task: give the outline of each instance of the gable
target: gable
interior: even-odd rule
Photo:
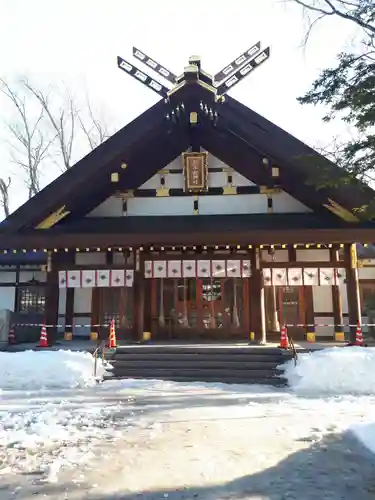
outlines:
[[[264,186],[259,186],[214,156],[209,153],[208,158],[208,194],[200,195],[186,195],[184,191],[184,177],[181,157],[177,158],[157,173],[152,176],[137,189],[132,192],[132,196],[126,199],[126,193],[120,193],[111,196],[89,213],[87,217],[161,216],[202,215],[258,214],[269,213],[312,213],[311,209],[281,189],[270,194],[263,193]],[[229,187],[243,189],[244,194],[217,194],[218,190],[222,192]],[[198,213],[194,212],[196,206],[198,206]],[[272,202],[272,208],[269,203],[270,198]]]
[[[113,197],[114,192],[130,192],[150,183],[155,183],[160,175],[156,173],[168,165],[194,142],[234,169],[233,175],[240,188],[244,178],[247,183],[242,187],[254,187],[254,192],[225,196],[199,195],[199,214],[245,214],[269,212],[269,193],[256,191],[272,184],[270,174],[261,162],[266,158],[280,169],[281,174],[278,180],[278,191],[272,191],[272,212],[285,213],[302,213],[313,212],[325,216],[333,212],[337,218],[359,222],[352,214],[353,209],[372,202],[375,192],[359,183],[338,188],[317,189],[307,181],[314,168],[311,160],[307,168],[304,158],[308,155],[324,163],[333,176],[337,176],[337,167],[279,128],[228,96],[218,104],[213,93],[200,85],[192,84],[178,88],[169,100],[159,102],[100,146],[53,182],[9,217],[0,227],[0,233],[12,233],[27,229],[48,229],[56,225],[69,224],[91,213],[112,213],[140,215],[142,210],[146,213],[170,215],[191,213],[193,198],[185,196],[178,200],[180,206],[175,205],[177,198],[157,196],[147,204],[145,195],[140,202],[136,197]],[[193,109],[201,103],[203,114],[214,105],[217,116],[217,125],[201,115],[199,125],[194,131],[187,119],[168,121],[172,107],[182,103],[185,109]],[[224,172],[213,172],[210,176],[213,184],[223,185]],[[119,181],[115,186],[110,180],[113,173],[118,175]],[[176,177],[173,182],[182,183]]]

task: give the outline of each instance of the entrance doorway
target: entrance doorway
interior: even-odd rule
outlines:
[[[130,339],[133,335],[133,287],[99,287],[93,288],[92,307],[92,324],[109,325],[112,319],[115,321],[116,331],[116,335],[118,339]],[[108,338],[108,326],[100,326],[99,331],[102,338]]]
[[[153,336],[160,339],[201,340],[217,340],[247,338],[249,329],[248,280],[239,278],[225,278],[221,279],[209,278],[202,279],[190,278],[175,279],[171,278],[152,279],[151,295],[152,309],[152,326]]]

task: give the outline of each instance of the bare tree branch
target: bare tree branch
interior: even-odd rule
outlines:
[[[0,205],[3,209],[6,218],[10,215],[10,207],[9,190],[11,183],[11,177],[7,177],[9,178],[6,181],[2,178],[0,178]]]

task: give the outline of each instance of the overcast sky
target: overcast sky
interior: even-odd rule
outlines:
[[[189,55],[199,54],[205,71],[215,73],[243,51],[261,39],[262,47],[271,46],[271,58],[230,92],[232,96],[296,136],[312,145],[329,143],[333,136],[346,130],[340,124],[324,126],[321,121],[322,110],[297,104],[296,97],[304,93],[322,69],[334,63],[336,54],[352,41],[353,27],[344,21],[326,20],[315,28],[306,50],[300,48],[306,26],[303,21],[301,10],[291,2],[276,0],[157,0],[0,0],[0,76],[10,80],[20,75],[27,75],[33,82],[44,87],[62,81],[77,94],[82,94],[86,86],[92,99],[117,129],[121,127],[157,101],[157,95],[117,68],[116,59],[117,54],[132,62],[132,45],[136,46],[179,75],[186,65]],[[16,171],[8,158],[4,129],[0,123],[0,175]],[[27,193],[20,176],[12,193],[12,210],[25,201]],[[52,165],[45,173],[44,183],[59,172]],[[4,98],[0,97],[0,120],[4,115]]]

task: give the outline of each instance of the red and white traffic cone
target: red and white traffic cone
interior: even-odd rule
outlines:
[[[287,329],[285,325],[283,325],[281,329],[281,333],[280,342],[279,348],[284,349],[288,349],[289,345],[287,333]]]
[[[116,336],[115,327],[115,323],[114,319],[112,319],[110,324],[109,343],[109,348],[116,348],[117,346]]]
[[[11,344],[15,344],[16,342],[14,329],[13,324],[10,328],[8,338],[8,343]]]
[[[48,343],[46,326],[44,323],[41,330],[41,332],[39,346],[40,347],[45,348],[43,347],[48,347]]]
[[[362,328],[360,323],[358,320],[356,331],[356,336],[354,345],[359,346],[364,346],[363,335]]]

